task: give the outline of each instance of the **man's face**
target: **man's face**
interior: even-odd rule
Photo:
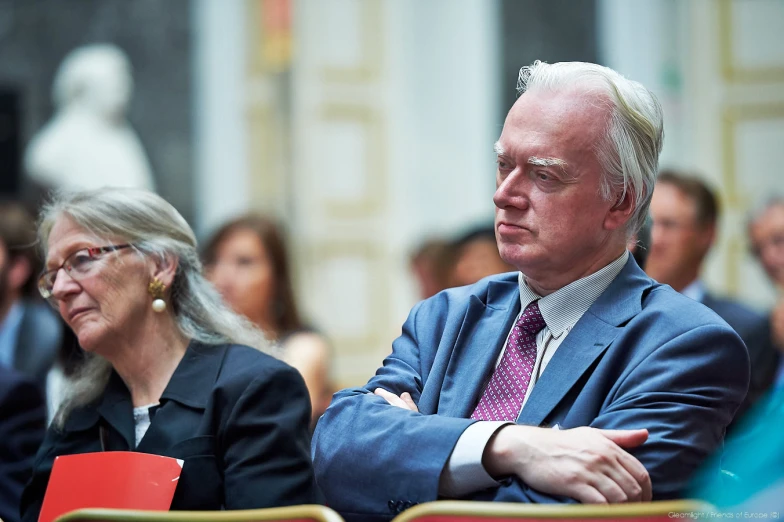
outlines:
[[[554,93],[529,91],[521,96],[509,112],[496,148],[498,153],[497,188],[494,196],[496,236],[501,258],[535,281],[558,280],[560,274],[576,275],[571,281],[591,272],[594,263],[612,249],[619,225],[607,222],[615,201],[607,201],[600,195],[601,167],[594,151],[607,126],[608,112],[596,98],[587,99],[584,94],[569,92]]]
[[[775,205],[765,211],[749,228],[752,249],[755,252],[769,277],[779,288],[784,288],[784,205]]]
[[[645,268],[649,276],[662,283],[672,285],[689,284],[689,281],[682,281],[684,274],[694,274],[699,268],[713,241],[715,226],[698,223],[696,203],[672,184],[662,183],[656,185],[652,198],[650,208],[652,223],[650,249]]]

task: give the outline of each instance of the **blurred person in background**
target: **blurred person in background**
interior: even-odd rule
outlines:
[[[19,522],[20,501],[24,487],[30,476],[34,457],[44,437],[46,425],[46,412],[43,398],[40,388],[35,381],[11,369],[0,367],[0,518],[5,522]]]
[[[55,360],[58,348],[62,340],[63,328],[58,317],[47,304],[36,295],[36,276],[40,271],[41,264],[36,247],[35,223],[31,215],[22,204],[14,201],[0,201],[0,366],[16,369],[34,380],[43,392],[46,388],[47,376]]]
[[[713,191],[698,177],[666,169],[659,174],[650,206],[652,222],[650,251],[646,266],[646,273],[652,278],[711,308],[739,334],[748,348],[751,364],[751,380],[746,400],[736,414],[739,418],[759,397],[769,385],[768,355],[771,349],[769,328],[765,317],[736,301],[716,296],[709,292],[700,277],[704,261],[716,239],[719,214],[719,203]]]
[[[778,291],[779,301],[771,312],[769,318],[772,347],[759,355],[758,365],[761,372],[761,384],[766,388],[774,387],[784,389],[784,332],[784,197],[776,196],[768,200],[755,211],[749,221],[748,232],[753,253],[760,262],[771,282]]]
[[[451,242],[445,239],[431,238],[424,241],[413,253],[410,258],[410,268],[418,283],[420,299],[426,299],[449,287],[448,281],[453,261],[453,246]]]
[[[455,240],[452,247],[454,259],[449,279],[450,287],[474,284],[484,277],[514,271],[513,267],[508,264],[501,258],[496,241],[495,231],[492,226],[482,226],[469,231]]]
[[[275,344],[282,359],[301,372],[310,393],[314,424],[327,405],[332,391],[329,377],[331,350],[326,338],[302,323],[294,294],[288,250],[282,233],[278,225],[270,219],[257,214],[247,214],[222,225],[205,244],[203,255],[207,279],[214,284],[228,305],[236,312],[244,316],[264,332],[265,336]]]
[[[55,457],[62,455],[104,451],[137,451],[182,459],[184,463],[171,506],[174,510],[210,510],[255,508],[312,503],[317,501],[309,452],[310,401],[299,372],[261,351],[267,346],[260,330],[226,307],[213,287],[204,279],[193,232],[179,213],[158,195],[140,190],[108,188],[91,191],[59,194],[43,209],[38,234],[45,252],[46,268],[39,280],[39,292],[56,307],[90,356],[61,406],[38,453],[33,475],[22,497],[22,520],[30,522],[37,520]]]
[[[56,114],[31,140],[25,154],[24,163],[26,174],[37,192],[56,188],[89,189],[105,186],[131,187],[152,190],[155,185],[146,154],[138,137],[125,117],[132,96],[133,86],[131,66],[125,53],[116,46],[107,44],[94,44],[75,49],[66,56],[56,74],[52,91]]]

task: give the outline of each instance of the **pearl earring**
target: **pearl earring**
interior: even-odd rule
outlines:
[[[166,310],[166,303],[163,299],[165,288],[166,290],[166,285],[156,278],[148,284],[148,291],[153,298],[152,308],[156,313],[160,313]]]

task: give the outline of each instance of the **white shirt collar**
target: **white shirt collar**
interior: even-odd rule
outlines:
[[[539,299],[539,307],[546,324],[554,338],[558,338],[565,331],[575,325],[600,295],[605,291],[627,263],[629,256],[629,252],[625,251],[621,256],[596,272],[577,280],[546,296],[540,296],[527,285],[525,275],[520,272],[518,277],[522,310],[535,300]]]

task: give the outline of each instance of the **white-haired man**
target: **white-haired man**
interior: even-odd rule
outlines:
[[[386,520],[412,504],[443,498],[528,502],[616,502],[676,497],[703,460],[721,444],[727,426],[746,393],[749,377],[748,353],[738,335],[713,312],[647,277],[626,252],[627,239],[643,224],[652,193],[662,139],[662,109],[648,90],[604,67],[583,63],[535,64],[520,70],[520,97],[509,112],[496,147],[498,158],[495,227],[500,256],[519,271],[487,278],[472,286],[448,290],[416,305],[383,365],[365,387],[339,392],[315,429],[313,452],[317,480],[329,504],[350,520]]]

